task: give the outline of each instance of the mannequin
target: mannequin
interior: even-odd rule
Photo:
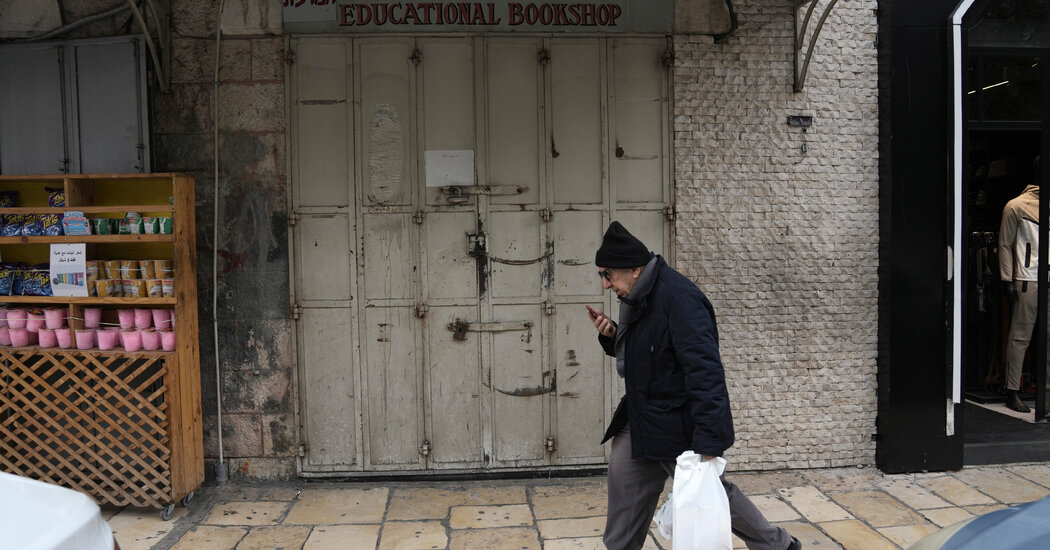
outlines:
[[[1039,182],[1036,178],[1021,194],[1007,203],[1004,209],[999,234],[999,251],[1000,273],[1004,294],[1010,298],[1014,305],[1007,343],[1006,407],[1016,411],[1026,413],[1031,409],[1020,400],[1019,393],[1022,366],[1026,351],[1030,343],[1037,315],[1039,226]],[[1037,156],[1035,163],[1037,174],[1039,160]]]

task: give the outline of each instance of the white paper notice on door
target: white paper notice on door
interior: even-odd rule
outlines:
[[[475,186],[474,169],[474,150],[427,150],[425,154],[426,176],[426,187],[463,186]]]
[[[50,278],[53,296],[74,296],[87,297],[88,293],[86,273],[86,246],[83,242],[73,244],[50,244]]]

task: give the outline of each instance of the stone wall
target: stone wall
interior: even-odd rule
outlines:
[[[231,478],[294,478],[297,444],[294,384],[293,326],[289,308],[288,203],[286,176],[286,114],[284,88],[284,43],[281,35],[279,6],[269,10],[266,2],[226,0],[224,7],[219,55],[217,122],[219,131],[218,240],[213,236],[216,191],[214,171],[216,3],[204,0],[174,1],[171,93],[154,93],[155,170],[189,172],[197,176],[198,272],[205,444],[205,454],[211,462],[218,458],[215,370],[214,319],[218,319],[219,370],[221,374],[223,447]],[[217,288],[213,281],[213,255],[217,248]],[[213,316],[213,291],[218,293],[217,310]]]
[[[700,284],[716,308],[738,440],[727,456],[737,469],[806,468],[873,464],[875,451],[878,231],[876,1],[837,3],[819,36],[803,92],[793,93],[792,3],[779,0],[738,0],[733,3],[740,27],[717,45],[707,36],[675,36],[674,105],[675,174],[677,189],[677,267]],[[788,115],[812,115],[813,125],[806,131],[786,125]]]

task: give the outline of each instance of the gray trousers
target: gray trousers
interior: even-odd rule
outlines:
[[[1017,291],[1017,299],[1014,303],[1007,344],[1007,363],[1006,390],[1018,390],[1020,386],[1022,369],[1026,352],[1032,337],[1037,315],[1037,303],[1038,285],[1036,281],[1013,281]]]
[[[603,541],[608,550],[640,550],[643,546],[661,494],[668,476],[668,470],[673,471],[674,464],[644,460],[631,459],[631,445],[629,431],[625,430],[613,438],[608,477],[608,496],[607,519]],[[728,497],[731,515],[732,530],[752,550],[785,550],[791,542],[791,537],[787,531],[768,522],[754,504],[731,482],[727,481],[723,474],[722,481]]]

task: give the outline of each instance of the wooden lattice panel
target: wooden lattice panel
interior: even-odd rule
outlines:
[[[65,351],[24,348],[0,349],[0,470],[42,480],[76,489],[93,496],[97,502],[145,507],[159,507],[173,502],[165,379],[169,369],[166,355]]]

